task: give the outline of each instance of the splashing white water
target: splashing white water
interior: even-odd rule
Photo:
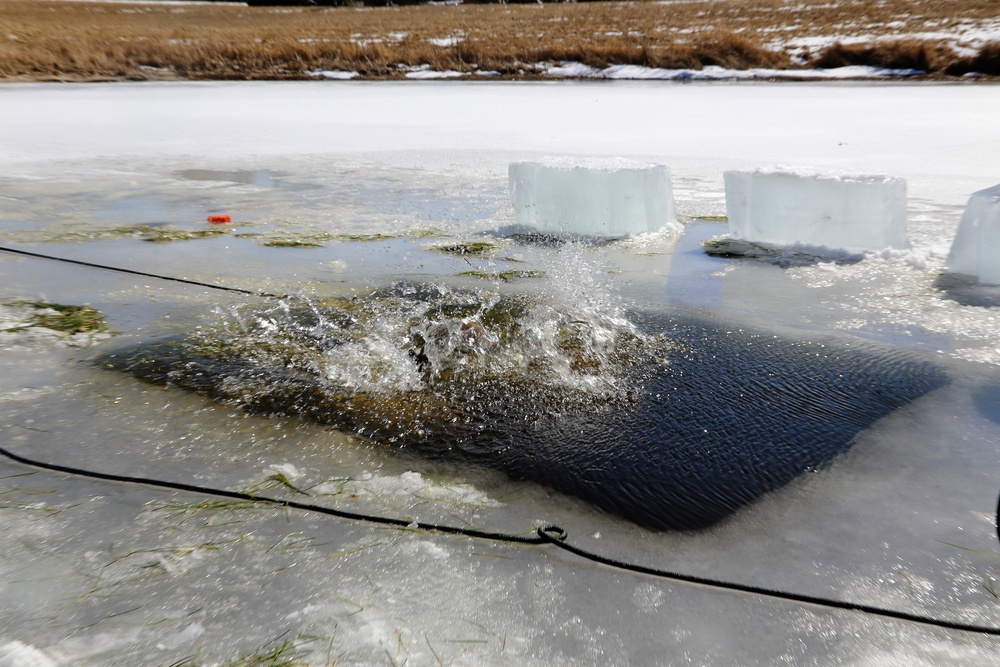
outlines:
[[[347,299],[319,300],[280,300],[261,307],[239,306],[216,310],[218,326],[202,327],[196,343],[216,353],[292,373],[304,373],[347,391],[380,394],[420,391],[444,382],[461,380],[473,385],[480,380],[529,375],[535,383],[553,388],[600,394],[619,390],[622,349],[653,342],[632,324],[617,293],[609,271],[583,246],[568,244],[554,254],[540,296],[501,294],[497,284],[475,290],[402,282]]]

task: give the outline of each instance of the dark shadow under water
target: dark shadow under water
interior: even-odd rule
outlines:
[[[941,369],[902,353],[861,344],[795,341],[760,332],[731,328],[694,316],[639,316],[639,329],[661,333],[670,344],[650,355],[635,354],[628,363],[621,390],[611,399],[565,392],[533,382],[530,374],[462,380],[390,395],[349,391],[327,384],[319,375],[261,363],[247,356],[208,353],[176,340],[144,345],[106,355],[98,363],[153,383],[179,387],[237,404],[250,412],[299,416],[421,455],[489,466],[519,480],[530,480],[577,497],[636,523],[658,529],[699,529],[711,526],[734,511],[849,449],[858,433],[909,402],[948,382]]]
[[[938,276],[933,285],[934,289],[940,290],[945,298],[949,299],[961,305],[986,308],[995,308],[1000,307],[1000,286],[996,285],[981,284],[976,277],[959,274],[944,273]]]

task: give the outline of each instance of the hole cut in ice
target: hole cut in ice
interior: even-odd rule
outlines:
[[[849,448],[858,432],[947,380],[938,368],[898,352],[828,341],[798,341],[689,316],[626,311],[581,254],[570,253],[562,270],[553,266],[550,289],[534,295],[453,289],[447,286],[402,281],[348,298],[286,300],[252,304],[219,311],[195,336],[140,345],[104,355],[98,363],[148,381],[194,391],[259,414],[302,417],[392,446],[404,453],[485,466],[568,493],[636,523],[656,528],[691,529],[705,528]]]
[[[509,166],[509,188],[518,226],[538,232],[602,238],[627,236],[656,231],[676,222],[670,171],[665,165],[631,161],[620,158],[590,158],[548,157],[538,161],[513,162]]]
[[[798,169],[779,168],[774,170],[728,171],[724,173],[726,206],[730,233],[735,239],[778,246],[796,246],[853,252],[877,251],[887,248],[906,248],[908,244],[906,221],[906,181],[900,178],[878,175],[827,174]]]

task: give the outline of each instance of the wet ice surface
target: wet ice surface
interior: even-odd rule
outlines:
[[[763,327],[793,339],[832,334],[902,349],[944,365],[952,382],[863,431],[848,453],[703,532],[649,532],[536,485],[516,483],[478,467],[425,460],[294,418],[263,418],[180,391],[147,385],[89,364],[103,347],[73,348],[51,340],[4,339],[0,357],[0,421],[4,446],[26,455],[83,467],[305,499],[357,511],[510,532],[528,531],[542,521],[560,524],[581,547],[645,565],[985,625],[1000,626],[995,506],[999,484],[1000,356],[990,290],[951,290],[938,279],[967,194],[951,196],[955,175],[943,187],[919,173],[908,211],[911,248],[845,264],[822,261],[784,268],[767,262],[707,257],[698,243],[726,231],[724,223],[690,219],[725,212],[720,167],[746,167],[745,145],[705,147],[705,160],[675,159],[664,145],[656,161],[671,165],[684,231],[571,251],[555,246],[517,243],[502,233],[514,220],[506,192],[506,164],[554,148],[528,136],[524,149],[443,150],[257,154],[243,147],[218,154],[132,153],[20,163],[0,180],[3,245],[272,293],[342,298],[404,277],[474,289],[546,294],[558,288],[582,302],[601,293],[633,309],[689,309],[732,327]],[[998,640],[662,581],[594,565],[558,551],[386,528],[178,493],[78,479],[0,461],[0,665],[119,665],[224,664],[250,655],[295,654],[306,664],[639,664],[992,665]],[[211,325],[222,310],[257,303],[252,297],[1,254],[0,297],[92,304],[107,314],[118,345]],[[232,214],[236,225],[222,236],[157,243],[115,229],[139,224],[199,231],[215,212]],[[486,257],[441,253],[434,246],[486,239],[500,246]],[[900,95],[899,88],[811,88],[809,96]],[[547,271],[547,276],[503,283],[458,273],[495,274],[507,269]],[[943,172],[978,148],[956,149],[938,158]],[[956,89],[912,89],[911,105]],[[648,88],[623,87],[602,97],[663,94]],[[968,192],[995,181],[995,170],[978,165],[980,179]],[[315,241],[320,247],[273,247],[268,240]],[[847,166],[889,168],[866,163],[857,147]],[[547,87],[519,88],[556,104]],[[783,97],[795,88],[756,88]],[[136,97],[162,90],[135,86]],[[633,146],[626,157],[650,157]]]

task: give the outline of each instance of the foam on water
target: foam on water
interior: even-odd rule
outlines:
[[[629,320],[619,297],[602,275],[605,270],[584,248],[569,243],[554,254],[547,278],[545,299],[503,295],[497,285],[465,289],[403,281],[346,299],[303,299],[283,300],[262,306],[233,305],[217,309],[214,323],[200,326],[194,345],[240,355],[261,365],[320,375],[331,385],[352,391],[386,395],[423,390],[440,382],[466,377],[471,384],[485,376],[494,377],[531,372],[541,384],[593,393],[614,393],[618,380],[617,363],[613,357],[624,336],[635,341],[644,337]]]

